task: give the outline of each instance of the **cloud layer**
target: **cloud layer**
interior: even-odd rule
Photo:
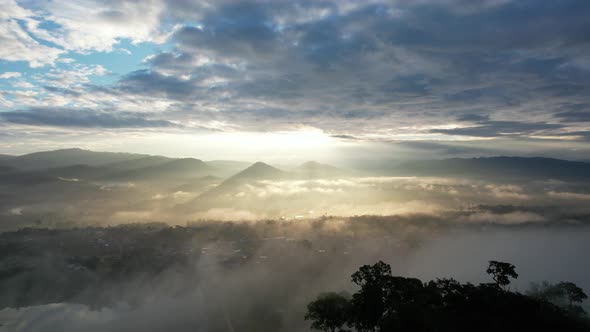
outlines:
[[[9,62],[24,61],[31,67],[43,67],[36,75],[6,69],[0,78],[14,81],[12,87],[1,90],[0,101],[13,113],[33,107],[65,107],[82,114],[108,109],[124,114],[143,112],[166,121],[186,123],[185,127],[208,127],[223,131],[282,131],[313,127],[337,138],[365,141],[398,141],[469,140],[505,138],[514,141],[556,141],[572,148],[571,142],[587,142],[590,127],[587,114],[590,63],[589,4],[581,0],[551,1],[485,1],[472,4],[461,1],[310,1],[192,2],[158,0],[142,2],[127,1],[99,2],[89,0],[66,2],[7,2],[3,6],[0,28],[5,30],[1,59]],[[135,68],[117,69],[115,64],[120,57],[135,57]],[[86,81],[73,81],[68,87],[56,86],[56,77],[84,77]],[[81,55],[97,54],[92,65],[79,63]],[[130,127],[153,127],[155,123],[135,121]],[[22,124],[43,126],[43,121],[18,122]],[[2,117],[6,122],[19,117],[12,113]]]

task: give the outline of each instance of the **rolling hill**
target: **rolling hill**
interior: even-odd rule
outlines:
[[[127,170],[138,169],[160,165],[174,160],[175,159],[171,158],[160,156],[146,156],[135,159],[127,160],[106,164],[105,166],[118,170]]]
[[[136,181],[161,180],[184,179],[200,177],[214,174],[216,170],[199,159],[189,158],[184,158],[182,159],[172,159],[169,161],[162,163],[158,163],[152,166],[135,169],[129,169],[117,172],[112,174],[108,174],[104,179],[123,181]]]
[[[146,157],[146,155],[126,153],[98,152],[80,149],[66,149],[33,153],[6,159],[0,159],[0,164],[13,167],[22,170],[34,170],[54,168],[76,165],[81,165],[96,166]]]
[[[15,156],[3,154],[0,154],[0,162],[10,160],[16,158]]]
[[[424,160],[403,162],[392,170],[395,175],[414,176],[449,176],[456,177],[489,178],[498,180],[505,179],[513,180],[518,179],[590,179],[590,163],[538,157],[511,157],[502,156],[496,157],[463,159],[458,158],[439,160]]]

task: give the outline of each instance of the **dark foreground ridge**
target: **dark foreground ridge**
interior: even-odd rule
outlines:
[[[389,265],[381,261],[373,265],[365,265],[352,275],[352,282],[361,288],[352,295],[345,292],[339,293],[323,293],[314,301],[309,304],[305,320],[312,320],[312,328],[326,332],[347,331],[371,332],[382,331],[456,331],[590,331],[590,322],[580,304],[588,297],[581,288],[570,282],[561,282],[555,285],[545,284],[536,287],[527,295],[509,290],[510,278],[518,278],[514,265],[504,262],[490,261],[487,271],[495,282],[476,285],[469,283],[463,284],[453,279],[439,279],[425,283],[418,279],[393,276]]]

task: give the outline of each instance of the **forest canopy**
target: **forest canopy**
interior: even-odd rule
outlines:
[[[320,294],[317,299],[309,303],[305,319],[311,321],[313,329],[327,332],[346,331],[372,332],[383,331],[546,331],[590,331],[590,322],[581,304],[587,297],[583,290],[573,283],[569,282],[535,285],[530,293],[526,295],[509,289],[510,280],[519,278],[514,265],[504,262],[490,261],[486,272],[491,275],[493,282],[476,285],[446,278],[423,282],[418,279],[392,275],[391,268],[387,263],[380,261],[372,265],[364,265],[352,275],[352,282],[360,288],[352,295],[346,292],[332,292]]]

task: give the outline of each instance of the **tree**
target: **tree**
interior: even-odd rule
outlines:
[[[574,283],[570,282],[561,282],[556,285],[563,291],[565,296],[568,300],[570,305],[572,305],[575,303],[581,303],[588,298],[584,291]]]
[[[372,266],[366,265],[361,266],[357,272],[353,273],[352,277],[352,281],[356,284],[362,287],[369,286],[384,286],[388,279],[391,275],[391,267],[387,264],[382,261],[379,261]]]
[[[556,286],[560,291],[568,302],[568,305],[564,308],[570,315],[582,317],[586,315],[586,311],[584,309],[580,304],[589,297],[584,293],[584,291],[574,283],[570,282],[559,282]]]
[[[561,282],[557,284],[551,284],[545,281],[540,284],[534,283],[528,293],[531,296],[545,300],[561,306],[572,305],[575,303],[580,303],[588,298],[584,291],[574,283],[570,282]]]
[[[359,268],[359,270],[352,275],[352,281],[362,288],[354,294],[352,299],[353,315],[351,319],[355,328],[360,331],[374,331],[386,310],[386,294],[392,277],[390,265],[380,261],[372,265],[365,265]]]
[[[346,325],[358,332],[469,332],[475,331],[486,332],[509,331],[573,331],[590,332],[590,323],[581,306],[576,304],[584,301],[587,297],[585,293],[573,283],[564,282],[556,285],[543,284],[542,288],[533,295],[526,295],[505,289],[510,284],[510,279],[518,276],[513,265],[509,263],[491,261],[487,271],[493,276],[495,283],[485,283],[477,285],[469,283],[463,284],[453,279],[440,279],[424,283],[420,279],[392,276],[390,266],[380,261],[373,265],[365,265],[352,275],[352,281],[361,288],[352,295],[352,300],[335,293],[323,294],[308,306],[308,311],[305,318],[313,321],[312,328],[328,332],[342,331],[342,326]],[[550,299],[559,298],[563,305],[559,306]]]
[[[320,331],[331,332],[340,331],[347,322],[351,306],[349,294],[344,292],[340,293],[329,292],[329,293],[320,294],[316,300],[308,304],[308,310],[305,316],[305,320],[313,320],[311,327]]]
[[[497,288],[505,289],[510,283],[510,277],[515,279],[519,277],[515,270],[515,266],[510,263],[497,261],[489,261],[489,265],[486,271],[487,273],[492,275],[492,278],[496,284]]]

